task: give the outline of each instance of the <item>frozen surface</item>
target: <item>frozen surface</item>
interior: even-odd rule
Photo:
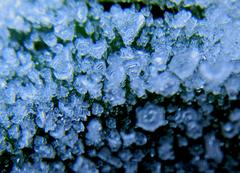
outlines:
[[[124,172],[128,173],[141,172],[180,172],[239,172],[239,158],[237,154],[240,149],[239,140],[240,118],[240,36],[240,1],[234,0],[174,0],[152,1],[147,5],[140,3],[110,3],[98,1],[56,0],[3,0],[0,4],[0,171],[18,173],[37,172],[66,172],[95,173]]]

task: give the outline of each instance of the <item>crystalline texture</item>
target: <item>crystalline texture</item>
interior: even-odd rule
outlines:
[[[106,138],[107,141],[109,146],[112,151],[118,151],[122,144],[121,138],[119,133],[117,131],[113,130],[112,131],[111,130]]]
[[[229,119],[232,121],[236,121],[234,122],[239,121],[240,121],[240,109],[239,108],[235,108],[231,113]]]
[[[73,66],[71,60],[72,62],[72,55],[70,50],[64,49],[62,52],[56,55],[51,64],[54,70],[54,74],[57,79],[62,80],[70,80],[72,79],[73,71]]]
[[[61,38],[63,40],[69,41],[73,40],[74,34],[74,26],[73,24],[65,25],[67,26],[60,24],[62,25],[58,25],[54,27],[54,31],[57,37]]]
[[[191,17],[191,13],[187,11],[183,10],[179,12],[178,11],[177,15],[175,15],[170,24],[172,27],[177,28],[181,28],[185,26],[188,21]]]
[[[101,105],[97,103],[93,103],[92,109],[92,113],[95,115],[99,116],[103,113],[104,109]]]
[[[148,86],[149,90],[158,94],[162,94],[164,96],[169,96],[173,95],[179,91],[179,87],[180,83],[179,79],[174,75],[170,72],[166,71],[161,73],[150,77],[148,80]]]
[[[72,171],[78,172],[93,173],[98,173],[99,171],[97,170],[95,165],[91,161],[87,159],[82,156],[79,156],[74,164],[72,168],[74,170]]]
[[[130,45],[134,40],[137,35],[144,25],[145,23],[145,17],[140,13],[136,13],[131,9],[129,9],[123,10],[118,7],[112,7],[111,10],[111,12],[113,16],[112,20],[121,36],[125,45]],[[126,20],[121,20],[124,19]]]
[[[221,150],[220,144],[219,142],[213,134],[209,134],[211,135],[206,136],[205,141],[206,149],[206,153],[205,157],[210,159],[214,159],[217,163],[221,162],[223,158],[223,154]]]
[[[128,7],[121,3],[109,3],[100,1],[72,0],[2,0],[0,4],[0,164],[1,172],[25,173],[68,172],[90,173],[101,172],[106,173],[123,171],[127,173],[142,172],[208,172],[238,172],[240,158],[235,150],[239,149],[240,112],[239,107],[240,75],[240,0],[154,0],[145,5],[139,2],[129,3],[133,6]],[[181,159],[181,155],[187,156]]]
[[[80,38],[76,40],[75,43],[76,49],[77,47],[79,57],[86,55],[88,55],[97,59],[101,59],[106,51],[107,51],[108,46],[105,40],[100,40],[95,42],[97,43],[93,43],[92,41],[93,40]]]
[[[121,132],[121,136],[123,141],[123,146],[126,147],[131,146],[134,142],[135,144],[136,138],[135,137],[135,133],[134,132],[128,133]]]
[[[180,79],[184,80],[193,74],[194,71],[197,66],[200,59],[199,53],[196,49],[194,50],[188,50],[185,52],[181,53],[181,52],[173,57],[169,65],[169,70],[176,74]]]
[[[96,145],[100,143],[102,139],[101,136],[102,126],[98,120],[94,119],[92,120],[91,120],[87,126],[88,133],[87,131],[86,137],[88,141],[89,144],[92,145]]]
[[[187,125],[187,134],[190,138],[195,139],[200,138],[202,135],[202,125],[201,125],[196,121],[191,121],[193,122],[189,122]]]
[[[81,94],[87,94],[85,93],[89,92],[91,98],[97,98],[101,96],[101,92],[102,84],[100,82],[96,81],[95,80],[94,75],[93,77],[91,76],[83,75],[79,75],[76,79],[74,83],[74,85],[77,91]]]
[[[109,149],[105,148],[102,148],[98,154],[98,157],[108,163],[112,165],[117,168],[123,167],[122,166],[122,162],[120,161],[121,160],[111,155],[111,151],[110,153]]]
[[[166,70],[167,67],[168,55],[164,52],[160,50],[158,50],[152,53],[151,62],[151,67],[150,65],[151,71],[155,72],[162,71]]]
[[[158,148],[158,155],[160,159],[165,160],[173,160],[175,157],[173,150],[173,139],[170,137],[165,136],[161,138],[160,139],[160,146]]]
[[[34,144],[35,142],[35,148],[34,148],[36,152],[44,158],[54,158],[55,156],[55,152],[52,146],[47,144],[46,145],[46,140],[42,137],[37,136],[35,139]]]
[[[154,131],[161,126],[165,125],[166,124],[165,115],[165,111],[163,108],[156,105],[155,104],[147,103],[142,109],[141,107],[136,110],[137,118],[137,123],[136,125],[141,128],[147,131],[151,131],[152,132]]]
[[[87,17],[88,11],[87,5],[83,2],[80,2],[78,5],[77,13],[76,18],[77,20],[81,25],[87,21]]]
[[[214,62],[212,61],[206,61],[202,62],[199,69],[200,73],[205,80],[210,83],[215,84],[220,84],[222,83],[228,78],[232,71],[232,64],[228,61],[219,59]]]
[[[176,123],[183,123],[187,124],[192,121],[196,121],[194,120],[198,119],[198,117],[197,113],[194,109],[190,108],[189,108],[182,110],[178,112],[177,113],[175,117],[174,116]]]
[[[55,35],[53,34],[55,33],[44,33],[46,34],[42,34],[42,38],[45,44],[46,44],[50,47],[52,47],[56,45],[57,43],[57,39]]]
[[[237,99],[237,96],[240,90],[240,76],[231,76],[231,77],[227,79],[227,80],[224,84],[225,87],[229,97],[232,99]]]

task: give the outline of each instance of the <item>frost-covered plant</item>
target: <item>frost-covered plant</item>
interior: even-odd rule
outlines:
[[[87,173],[106,172],[236,172],[240,170],[238,152],[240,148],[238,135],[240,126],[239,92],[240,88],[240,15],[239,11],[240,1],[231,0],[178,0],[142,1],[146,4],[136,2],[126,3],[106,3],[102,1],[52,0],[4,0],[0,4],[0,172],[82,172]]]

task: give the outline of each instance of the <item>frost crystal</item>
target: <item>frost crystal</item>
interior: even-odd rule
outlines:
[[[208,157],[207,158],[216,160],[217,162],[221,162],[223,158],[223,156],[220,146],[219,142],[213,134],[211,134],[207,136],[205,140],[206,140],[206,156],[204,157]]]
[[[180,83],[179,79],[174,75],[170,72],[166,71],[165,72],[152,76],[148,79],[148,86],[149,90],[158,94],[162,94],[164,96],[169,96],[173,95],[179,91],[179,87]]]
[[[142,107],[137,109],[136,111],[137,117],[137,123],[136,125],[141,128],[147,131],[151,131],[152,132],[154,131],[161,126],[165,125],[167,123],[165,119],[165,112],[164,108],[163,108],[151,103],[147,103],[142,109]]]
[[[160,159],[165,160],[173,160],[175,157],[173,151],[172,144],[173,140],[172,138],[164,137],[161,139],[160,140],[160,145],[158,149],[158,155]]]
[[[112,15],[113,15],[112,20],[121,36],[123,40],[125,45],[130,45],[134,40],[137,35],[144,25],[145,23],[145,17],[140,13],[136,13],[132,10],[134,9],[129,9],[123,10],[117,7],[112,7],[111,11]],[[121,20],[124,18],[126,20]]]
[[[76,172],[80,172],[82,171],[88,173],[96,173],[100,172],[98,171],[93,163],[87,159],[81,156],[79,156],[74,164],[72,169]]]
[[[110,3],[105,0],[94,1],[58,0],[2,0],[0,4],[0,166],[0,172],[25,173],[59,172],[94,173],[124,172],[128,173],[143,172],[176,172],[180,173],[191,172],[239,172],[240,157],[234,152],[240,150],[239,142],[240,114],[239,102],[240,98],[240,1],[236,0],[159,0],[128,3],[122,2]]]
[[[55,56],[52,62],[51,66],[52,66],[54,70],[54,74],[57,79],[62,80],[70,80],[72,79],[73,71],[74,70],[72,65],[71,63],[72,59],[70,50],[65,49],[61,51],[63,52]]]
[[[216,62],[208,61],[204,61],[206,62],[201,63],[200,68],[200,73],[207,82],[215,84],[220,84],[222,83],[228,78],[232,71],[232,66],[231,62],[222,60],[216,60]]]
[[[111,152],[106,148],[104,148],[98,153],[98,157],[112,165],[118,168],[122,167],[122,163],[121,163],[120,159],[119,159],[115,157],[111,156]]]
[[[191,17],[191,13],[183,10],[179,12],[178,11],[177,16],[176,14],[173,20],[172,20],[170,25],[175,28],[181,28],[185,26],[188,21]]]
[[[106,139],[111,150],[114,151],[119,151],[117,150],[121,147],[122,143],[120,135],[117,131],[113,130],[111,130]]]
[[[88,10],[87,6],[84,2],[80,2],[78,5],[77,14],[77,21],[81,24],[85,23],[87,20]]]
[[[88,55],[98,59],[101,59],[106,51],[108,46],[107,45],[106,41],[104,40],[96,41],[98,42],[94,43],[89,39],[84,39],[80,38],[75,41],[75,45],[78,51],[79,58],[80,57],[86,55]]]
[[[101,136],[102,126],[98,120],[93,119],[93,120],[90,121],[87,127],[88,133],[87,131],[86,137],[88,141],[89,145],[96,145],[100,143],[102,139],[101,140]]]
[[[97,103],[93,103],[92,109],[92,113],[95,115],[96,115],[100,116],[103,112],[104,111],[103,107],[99,104]]]
[[[197,66],[200,59],[199,53],[198,50],[187,50],[187,52],[180,53],[174,56],[171,61],[169,65],[169,70],[176,74],[180,79],[184,80],[193,74],[194,71]]]

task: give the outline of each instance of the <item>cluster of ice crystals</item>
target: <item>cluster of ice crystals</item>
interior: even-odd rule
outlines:
[[[96,145],[100,143],[101,141],[101,135],[102,127],[99,121],[94,119],[90,121],[87,127],[88,133],[87,131],[86,137],[87,141],[89,144],[90,145]]]
[[[83,56],[88,55],[97,59],[101,59],[106,51],[108,46],[105,40],[101,40],[96,42],[97,43],[93,43],[92,40],[83,38],[80,38],[75,41],[75,46],[78,52],[79,59],[80,58]]]
[[[220,60],[213,61],[209,60],[209,61],[202,62],[199,68],[200,73],[205,80],[209,83],[217,84],[217,85],[222,83],[228,78],[232,71],[232,65],[230,62],[226,61],[220,59]]]
[[[170,63],[169,66],[169,70],[176,74],[181,80],[184,80],[192,75],[198,64],[200,59],[200,56],[198,50],[195,49],[191,50],[187,49],[186,52],[180,53],[180,52],[172,58]]]
[[[110,150],[106,148],[102,148],[98,154],[98,157],[104,161],[109,163],[109,164],[114,166],[115,167],[119,168],[122,167],[122,163],[119,158],[117,158],[111,155],[111,154]]]
[[[168,71],[167,71],[151,76],[148,80],[148,90],[155,93],[160,94],[164,96],[171,96],[177,93],[180,89],[179,84],[180,86],[180,80],[172,73]]]
[[[135,2],[129,7],[120,4],[109,4],[94,0],[89,1],[65,0],[3,0],[0,4],[0,166],[0,172],[82,172],[86,173],[109,172],[211,172],[239,172],[239,158],[233,151],[239,151],[238,137],[240,126],[239,94],[240,90],[240,1],[236,0],[175,0],[151,1],[145,6]]]
[[[81,172],[82,170],[82,172],[91,173],[96,173],[100,172],[98,171],[93,163],[87,159],[81,156],[79,156],[73,166],[73,171],[77,172]]]
[[[191,18],[191,13],[187,11],[183,10],[179,12],[178,12],[174,17],[169,19],[168,17],[171,15],[167,13],[166,20],[168,24],[172,27],[176,29],[177,28],[181,28],[185,26],[190,18]]]
[[[131,44],[144,25],[145,23],[145,18],[142,13],[135,12],[134,8],[123,10],[118,6],[115,6],[111,8],[112,20],[113,24],[115,25],[123,40],[125,45],[131,45]],[[121,20],[124,19],[126,20]]]
[[[117,150],[121,147],[122,143],[120,135],[118,131],[117,131],[111,130],[113,131],[110,131],[106,139],[111,150],[114,151],[119,151]]]
[[[80,2],[77,7],[78,7],[77,10],[77,21],[81,24],[85,23],[87,20],[88,10],[87,6],[84,2]]]
[[[71,63],[71,52],[70,54],[69,50],[61,50],[64,52],[62,52],[58,55],[55,56],[51,64],[51,65],[54,69],[54,74],[57,79],[62,80],[68,80],[72,78],[73,72],[73,67]]]

